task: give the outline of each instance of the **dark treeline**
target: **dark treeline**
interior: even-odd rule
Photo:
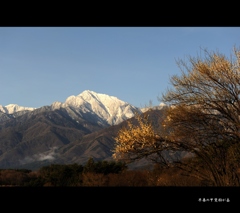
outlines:
[[[77,187],[82,186],[202,186],[207,184],[189,176],[185,176],[177,167],[165,168],[161,168],[157,165],[151,170],[129,170],[124,162],[106,161],[101,161],[95,162],[91,157],[85,165],[73,164],[64,165],[54,164],[42,167],[38,171],[33,171],[26,169],[4,169],[0,170],[0,186],[5,187],[12,187],[16,186],[27,187],[45,187],[50,186],[54,187],[73,186]]]

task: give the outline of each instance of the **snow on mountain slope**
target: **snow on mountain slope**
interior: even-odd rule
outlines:
[[[73,95],[68,97],[64,103],[56,102],[55,102],[51,105],[53,109],[57,109],[61,107],[65,108],[69,108],[74,109],[73,108],[79,112],[88,113],[94,113],[102,119],[106,121],[107,121],[108,124],[113,125],[117,124],[128,118],[129,118],[133,117],[135,112],[141,112],[141,110],[136,107],[133,106],[128,103],[121,100],[116,97],[98,93],[88,90],[83,91],[83,92],[76,96]]]
[[[1,105],[0,106],[0,111],[4,113],[6,113],[7,110],[5,109],[7,108]]]
[[[121,100],[114,96],[111,96],[104,94],[97,93],[89,90],[86,90],[78,95],[72,95],[68,97],[63,103],[58,101],[54,102],[50,106],[52,110],[63,108],[67,110],[68,114],[77,121],[81,117],[90,121],[105,125],[114,125],[134,116],[136,112],[142,113],[141,109]],[[13,114],[17,112],[26,113],[26,112],[35,110],[36,108],[20,106],[16,104],[10,104],[6,106],[0,105],[0,112],[7,114]],[[4,115],[0,115],[2,117]]]
[[[141,110],[143,113],[149,110],[150,109],[159,109],[160,110],[168,105],[164,104],[166,103],[161,103],[157,106],[148,107],[142,108],[141,109]]]
[[[30,111],[34,110],[35,108],[30,107],[26,107],[20,106],[16,104],[11,104],[4,106],[0,105],[0,111],[7,114],[12,114],[16,112],[23,111],[27,110]]]

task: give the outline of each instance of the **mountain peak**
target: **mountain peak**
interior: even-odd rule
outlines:
[[[95,92],[90,90],[84,90],[83,92],[78,95],[83,94],[81,95],[86,94],[90,94],[88,93],[93,94],[99,94]]]
[[[118,101],[125,102],[121,100],[114,96],[106,95],[108,94],[98,93],[90,90],[86,90],[84,91],[78,95],[79,97],[90,98],[95,98],[102,101],[103,100],[112,99],[114,101]]]
[[[119,99],[117,97],[104,94],[95,92],[90,90],[86,90],[76,96],[74,95],[69,96],[64,103],[54,103],[52,104],[52,108],[54,109],[62,107],[67,109],[68,110],[74,110],[79,113],[83,112],[97,115],[100,119],[104,120],[109,124],[111,125],[116,124],[124,120],[133,116],[136,111],[140,111],[138,108],[131,105],[130,104]],[[70,107],[71,109],[68,108]]]
[[[16,104],[9,104],[4,107],[0,105],[1,107],[0,106],[0,111],[1,111],[8,114],[12,114],[19,111],[23,111],[26,110],[31,111],[37,108],[28,107],[20,106]]]

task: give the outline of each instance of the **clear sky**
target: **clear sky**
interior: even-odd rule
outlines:
[[[95,92],[111,95],[138,107],[143,107],[151,102],[155,105],[159,104],[158,97],[162,95],[170,85],[169,80],[172,75],[181,73],[176,64],[176,60],[181,59],[185,60],[187,56],[196,57],[201,48],[206,48],[210,51],[218,51],[228,56],[232,55],[233,46],[240,47],[240,27],[0,27],[0,105],[16,104],[28,107],[38,107],[49,105],[55,101],[63,102],[71,95],[77,95],[86,90],[91,90]]]

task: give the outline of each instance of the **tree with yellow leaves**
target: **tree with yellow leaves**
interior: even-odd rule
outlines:
[[[151,110],[152,109],[142,114],[135,114],[135,120],[128,120],[127,125],[120,129],[116,138],[116,145],[114,150],[113,158],[118,160],[122,160],[128,163],[130,163],[143,158],[147,158],[151,160],[156,163],[161,164],[161,166],[169,166],[171,162],[178,160],[179,151],[179,147],[173,147],[172,141],[168,140],[168,137],[165,133],[160,126],[157,130],[149,118],[150,112],[154,116],[159,118],[158,120],[161,124],[165,109],[158,113],[157,110]]]
[[[190,154],[191,158],[186,161],[181,161],[179,165],[183,169],[192,175],[208,182],[209,185],[219,186],[240,185],[239,177],[240,161],[240,65],[240,51],[234,47],[232,56],[228,58],[218,52],[210,52],[203,49],[203,56],[193,57],[189,57],[187,62],[178,59],[177,63],[181,71],[181,75],[171,77],[170,82],[173,87],[164,94],[158,99],[169,105],[165,118],[162,123],[162,127],[157,137],[150,122],[146,120],[139,120],[139,125],[135,126],[129,124],[128,128],[121,129],[116,139],[117,143],[115,150],[114,157],[118,159],[122,158],[137,159],[155,154],[159,156],[161,160],[167,162],[168,156],[162,154],[171,151],[180,152],[184,151]]]

